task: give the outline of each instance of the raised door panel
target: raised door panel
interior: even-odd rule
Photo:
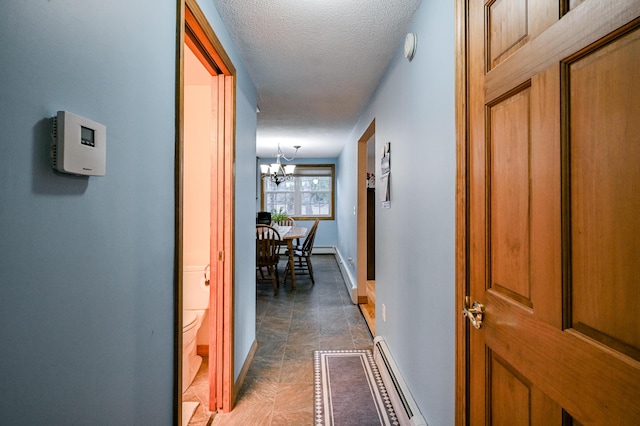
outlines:
[[[502,292],[521,303],[531,306],[530,272],[530,166],[530,90],[526,88],[489,107],[489,139],[488,166],[490,178],[489,182],[490,252],[491,275],[488,286]]]
[[[494,355],[490,355],[490,375],[489,379],[490,387],[490,391],[489,424],[493,426],[527,426],[531,424],[531,387],[527,380],[521,376],[506,363],[498,357]]]
[[[489,363],[488,372],[489,394],[486,424],[494,426],[540,425],[549,426],[560,426],[562,422],[562,408],[536,387],[503,359],[489,351],[488,356]]]
[[[568,65],[568,111],[571,129],[569,146],[570,208],[571,296],[569,310],[571,320],[569,326],[640,361],[640,323],[635,313],[640,305],[640,266],[640,219],[640,99],[640,30],[636,30],[624,36]]]
[[[486,32],[487,55],[486,59],[487,69],[493,69],[508,58],[530,40],[550,26],[559,19],[559,8],[557,0],[489,0],[485,6]]]
[[[488,52],[489,68],[493,68],[497,65],[527,40],[528,32],[527,5],[528,0],[496,0],[491,2],[487,6],[488,34]]]

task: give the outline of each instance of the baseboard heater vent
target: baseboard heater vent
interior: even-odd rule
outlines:
[[[390,353],[388,346],[381,336],[377,336],[374,340],[374,360],[380,372],[381,376],[399,420],[400,426],[427,426],[426,422],[422,416],[398,369]]]

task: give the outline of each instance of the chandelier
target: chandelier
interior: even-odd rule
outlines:
[[[265,164],[261,164],[261,173],[263,178],[271,180],[277,186],[284,181],[292,179],[294,171],[296,166],[291,164],[285,165],[281,165],[281,158],[287,161],[291,161],[296,157],[298,150],[301,146],[298,145],[294,146],[295,151],[292,157],[288,158],[284,155],[278,143],[277,154],[275,154],[276,162],[269,165]]]

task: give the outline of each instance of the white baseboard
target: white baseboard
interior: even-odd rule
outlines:
[[[389,348],[384,339],[380,336],[374,337],[374,359],[386,388],[386,389],[395,411],[400,425],[403,426],[428,426],[418,407],[392,356]]]
[[[315,246],[314,244],[313,250],[313,254],[335,254],[336,252],[336,248],[332,246]]]
[[[346,286],[351,298],[353,304],[358,304],[357,283],[357,278],[353,277],[350,271],[346,266],[346,262],[342,256],[338,248],[335,246],[335,253],[338,264]],[[314,250],[315,253],[315,247]]]

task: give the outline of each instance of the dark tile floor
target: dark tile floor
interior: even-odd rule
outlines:
[[[313,255],[312,260],[316,284],[312,286],[308,275],[297,275],[297,290],[292,290],[289,281],[282,287],[278,296],[274,296],[270,282],[258,282],[257,292],[256,323],[258,349],[232,412],[216,414],[212,425],[313,425],[313,351],[317,349],[372,349],[372,338],[358,306],[352,304],[334,255]],[[202,416],[195,417],[189,425],[198,426],[207,424]],[[203,363],[202,373],[206,374],[206,363]]]

